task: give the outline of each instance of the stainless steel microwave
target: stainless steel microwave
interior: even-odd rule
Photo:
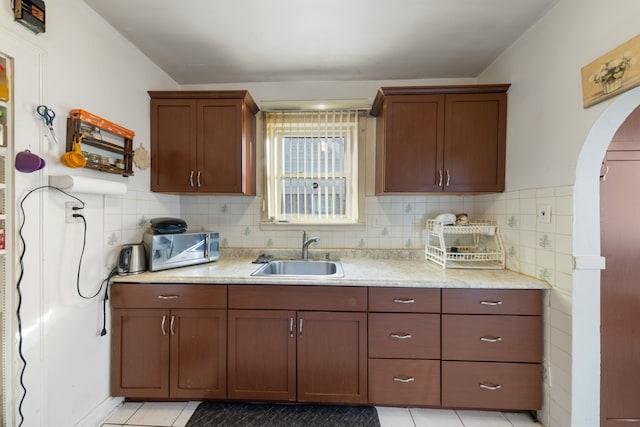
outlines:
[[[216,261],[219,257],[219,233],[210,231],[196,232],[188,232],[177,234],[155,234],[151,231],[146,231],[143,236],[143,242],[146,251],[149,271],[156,271]]]

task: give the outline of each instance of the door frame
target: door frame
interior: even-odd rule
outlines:
[[[605,265],[600,249],[600,208],[599,185],[600,168],[608,147],[615,133],[632,111],[640,105],[640,86],[619,96],[595,121],[586,138],[578,158],[574,188],[573,215],[573,246],[574,260],[572,316],[572,385],[571,396],[572,404],[571,427],[598,427],[600,423],[600,274]]]

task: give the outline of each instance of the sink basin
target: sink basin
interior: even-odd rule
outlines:
[[[274,260],[262,266],[250,275],[255,276],[280,277],[312,277],[335,278],[344,277],[344,272],[339,261],[315,261],[293,260]]]

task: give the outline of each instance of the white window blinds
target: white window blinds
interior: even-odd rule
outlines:
[[[265,112],[266,134],[266,146],[267,192],[269,217],[276,222],[305,223],[353,223],[357,221],[357,184],[358,110],[333,110],[309,112]]]

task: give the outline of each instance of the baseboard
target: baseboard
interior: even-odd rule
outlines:
[[[95,408],[90,413],[77,423],[76,423],[74,427],[93,427],[100,426],[118,406],[120,406],[124,399],[121,397],[109,397],[102,402]]]

